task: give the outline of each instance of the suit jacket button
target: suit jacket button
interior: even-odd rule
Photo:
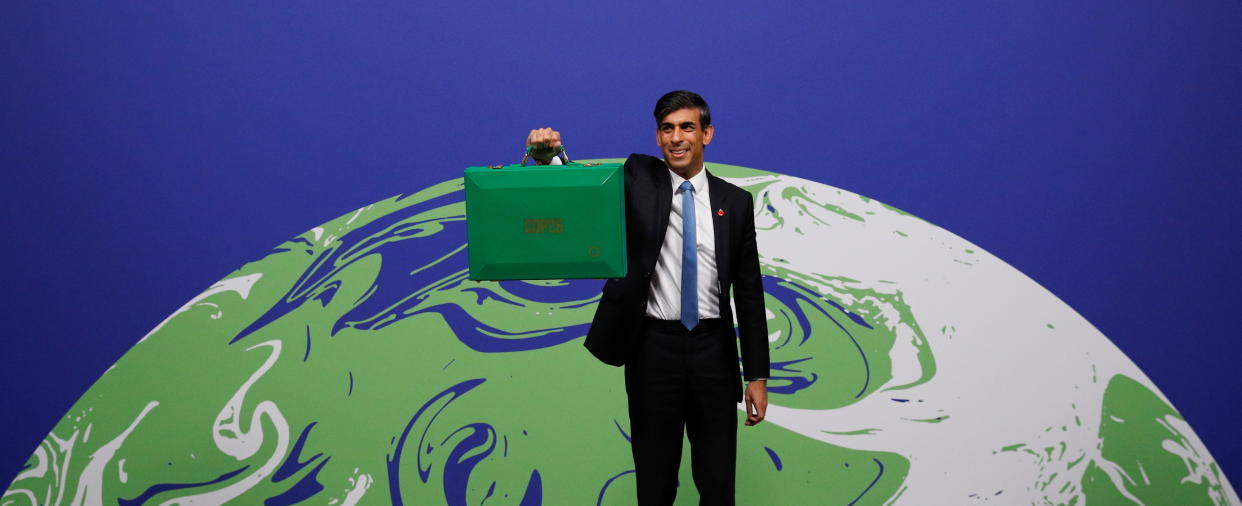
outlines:
[[[649,271],[644,274],[644,278],[649,279],[651,278],[651,271],[650,273]]]

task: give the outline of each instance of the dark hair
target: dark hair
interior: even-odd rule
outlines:
[[[658,126],[666,116],[678,110],[689,108],[697,108],[700,113],[700,128],[711,125],[711,116],[709,107],[703,98],[694,92],[683,90],[677,90],[665,94],[657,101],[654,111],[654,116]]]

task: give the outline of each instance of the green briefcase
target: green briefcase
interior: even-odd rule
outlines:
[[[625,277],[627,268],[626,252],[623,168],[621,163],[570,163],[565,165],[468,167],[464,172],[468,244],[469,278],[473,280],[520,280]]]

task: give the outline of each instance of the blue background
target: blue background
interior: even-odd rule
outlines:
[[[1242,469],[1242,440],[1235,431],[1242,391],[1238,378],[1239,232],[1242,180],[1242,2],[831,2],[806,5],[688,2],[662,4],[395,2],[358,3],[114,2],[73,5],[9,3],[0,17],[0,131],[6,275],[0,376],[4,437],[0,439],[0,480],[7,484],[54,423],[108,366],[173,310],[241,264],[260,257],[282,240],[367,203],[459,176],[464,166],[516,161],[528,129],[551,125],[564,132],[570,155],[582,158],[656,152],[651,106],[660,94],[674,88],[696,89],[711,102],[717,133],[707,159],[807,177],[881,200],[939,224],[1011,263],[1082,313],[1143,369],[1186,417],[1227,472]]]

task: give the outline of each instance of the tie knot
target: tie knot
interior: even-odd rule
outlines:
[[[679,187],[679,192],[693,191],[693,186],[690,181],[686,180],[688,181],[683,181]]]

